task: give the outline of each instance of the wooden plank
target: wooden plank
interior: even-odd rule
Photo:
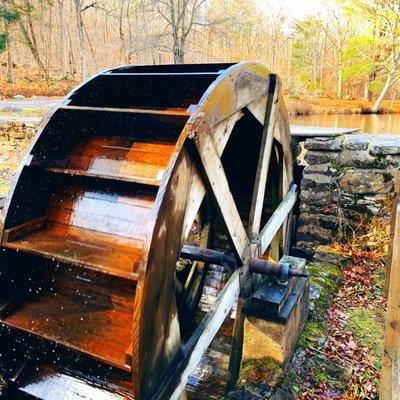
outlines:
[[[214,140],[210,134],[210,129],[204,129],[193,137],[209,184],[217,202],[220,211],[228,230],[231,239],[240,258],[242,258],[249,243],[248,238],[235,203],[234,199],[230,190],[228,181],[223,168],[222,162],[219,156],[218,150]]]
[[[133,322],[133,339],[132,370],[134,378],[135,394],[136,399],[149,399],[157,390],[170,369],[172,363],[180,349],[181,343],[181,338],[174,287],[175,281],[176,262],[179,256],[183,226],[193,168],[193,163],[183,144],[186,136],[182,135],[177,145],[177,150],[173,157],[174,159],[161,184],[153,211],[156,220],[149,248],[148,258],[139,270],[139,282],[136,288],[135,303]]]
[[[41,288],[35,296],[31,296],[18,306],[16,310],[1,321],[6,326],[36,335],[68,348],[72,349],[112,365],[126,371],[130,371],[130,366],[125,365],[125,351],[129,346],[131,338],[132,309],[117,308],[114,302],[109,300],[111,293],[106,296],[101,296],[94,292],[73,292],[68,293]]]
[[[30,234],[25,236],[20,240],[10,241],[3,244],[5,247],[33,254],[37,254],[51,260],[55,260],[68,263],[75,266],[130,280],[137,281],[138,277],[138,269],[146,254],[142,242],[131,240],[116,241],[115,237],[111,235],[73,227],[60,224],[48,224],[45,229]]]
[[[205,195],[206,189],[199,172],[198,173],[197,169],[193,171],[191,187],[190,188],[189,201],[185,217],[184,231],[182,237],[186,238],[188,235],[194,220]],[[236,122],[242,118],[244,112],[239,111],[212,128],[212,132],[218,151],[219,156],[221,156],[228,141]]]
[[[385,344],[381,375],[380,400],[399,400],[400,398],[400,306],[400,204],[398,204],[396,210],[395,228],[394,232],[393,245],[392,266],[389,286],[385,336]]]
[[[259,233],[267,180],[269,166],[270,162],[273,143],[278,101],[279,87],[279,81],[277,75],[271,73],[269,83],[269,87],[264,122],[262,137],[259,156],[250,211],[248,230],[249,236]]]
[[[178,108],[155,109],[141,108],[128,108],[106,107],[80,106],[66,105],[59,108],[66,110],[87,111],[100,111],[105,112],[128,113],[144,114],[165,115],[188,117],[191,115],[187,110]]]
[[[171,369],[171,373],[164,382],[163,386],[154,398],[161,400],[167,398],[171,400],[178,400],[181,394],[184,390],[189,376],[193,372],[200,361],[205,351],[209,346],[225,319],[229,312],[237,301],[240,291],[240,282],[239,273],[237,270],[231,277],[219,295],[212,311],[207,314],[201,323],[197,328],[183,349],[182,357],[174,368]]]
[[[275,211],[262,230],[255,240],[259,244],[260,250],[260,254],[263,254],[271,243],[276,234],[279,230],[291,211],[297,199],[297,186],[293,184],[291,188],[281,203]]]
[[[358,128],[347,128],[325,127],[310,126],[304,125],[290,125],[291,136],[298,136],[306,138],[311,137],[330,137],[339,136],[345,134],[350,134],[355,133],[361,130]]]
[[[400,172],[398,169],[394,175],[394,195],[392,211],[390,230],[390,241],[388,251],[388,255],[386,263],[385,280],[384,284],[383,291],[384,296],[388,296],[390,281],[393,251],[394,239],[395,225],[397,206],[399,204],[400,196]]]
[[[46,221],[46,217],[42,216],[42,217],[29,221],[4,231],[3,242],[11,241],[16,240],[21,237],[39,230],[45,225]]]

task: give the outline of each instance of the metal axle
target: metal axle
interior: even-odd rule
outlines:
[[[194,261],[206,262],[218,265],[228,265],[231,267],[237,267],[237,262],[236,258],[233,254],[225,253],[216,250],[200,248],[195,246],[188,245],[184,245],[181,250],[180,257]],[[283,276],[283,275],[299,277],[308,277],[307,274],[299,270],[292,268],[287,264],[282,264],[268,260],[256,258],[251,258],[249,265],[250,272],[266,275]]]

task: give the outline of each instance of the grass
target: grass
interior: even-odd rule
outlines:
[[[369,352],[376,360],[380,360],[383,356],[384,340],[384,326],[381,319],[379,321],[376,315],[376,310],[371,310],[363,308],[355,308],[348,311],[348,328],[353,334],[358,343],[367,348]]]
[[[282,370],[280,363],[275,360],[271,358],[267,357],[260,360],[253,360],[244,362],[241,368],[239,381],[242,382],[259,384],[261,383],[270,384],[277,379],[280,375]]]

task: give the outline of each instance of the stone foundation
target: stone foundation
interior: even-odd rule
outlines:
[[[301,183],[300,200],[300,215],[297,228],[297,249],[311,255],[316,244],[327,244],[341,238],[371,217],[389,218],[391,214],[391,205],[394,191],[393,172],[400,164],[400,137],[392,136],[377,136],[365,135],[344,135],[331,138],[326,137],[307,139],[304,144],[306,152],[304,158],[306,165]]]
[[[15,120],[9,120],[5,121],[0,121],[0,138],[8,139],[23,139],[28,138],[30,139],[34,137],[38,124],[36,120],[29,121],[29,120],[22,122]]]

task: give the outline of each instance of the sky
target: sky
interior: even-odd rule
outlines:
[[[290,30],[290,26],[294,20],[301,19],[306,16],[310,14],[322,13],[323,14],[326,9],[324,5],[324,0],[256,0],[261,10],[265,12],[270,12],[271,8],[274,12],[278,12],[281,9],[287,18],[287,29]]]

